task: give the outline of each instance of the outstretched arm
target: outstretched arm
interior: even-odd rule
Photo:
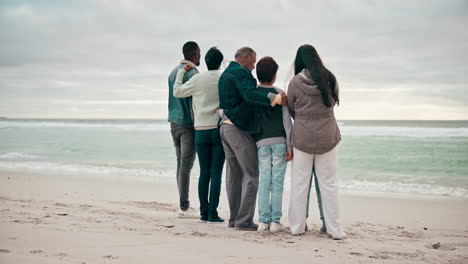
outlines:
[[[293,159],[293,155],[291,142],[292,124],[290,112],[288,106],[282,106],[282,116],[283,126],[285,130],[286,135],[287,151],[286,161],[289,161]],[[279,93],[283,93],[285,92],[275,86],[275,90]]]
[[[286,161],[291,161],[293,158],[292,144],[291,142],[292,124],[291,117],[288,106],[282,106],[283,121],[283,125],[285,130],[286,136],[287,150],[287,154]]]
[[[269,106],[273,106],[277,104],[287,105],[286,96],[285,94],[281,95],[279,94],[277,95],[273,93],[265,92],[261,91],[256,88],[256,85],[252,85],[252,80],[251,76],[246,73],[242,75],[238,79],[239,90],[242,97],[247,102],[259,105]]]

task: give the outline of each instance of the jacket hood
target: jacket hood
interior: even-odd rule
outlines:
[[[311,95],[315,95],[320,94],[320,92],[317,85],[311,77],[310,73],[304,69],[293,78],[296,80],[297,86],[300,89],[305,93]]]

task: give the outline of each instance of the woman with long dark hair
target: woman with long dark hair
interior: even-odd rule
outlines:
[[[291,114],[295,121],[293,125],[292,142],[294,157],[292,166],[291,191],[291,196],[289,212],[289,218],[291,234],[299,235],[305,232],[306,222],[307,199],[312,173],[316,175],[319,184],[327,233],[334,239],[344,239],[346,236],[340,223],[339,215],[338,184],[336,176],[337,151],[336,147],[342,138],[334,114],[334,106],[339,104],[339,95],[337,82],[335,77],[323,64],[315,48],[310,45],[303,45],[298,49],[294,64],[294,71],[295,75],[290,82],[288,88],[288,103]]]

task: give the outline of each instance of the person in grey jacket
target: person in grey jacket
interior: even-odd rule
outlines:
[[[297,52],[294,65],[295,75],[289,83],[288,92],[288,104],[291,114],[295,121],[293,126],[292,139],[294,158],[292,166],[291,187],[291,195],[289,213],[290,228],[293,235],[299,235],[305,232],[306,224],[306,211],[308,191],[312,172],[315,172],[320,188],[327,233],[334,239],[344,239],[346,236],[340,223],[338,192],[338,184],[336,176],[337,146],[341,139],[341,134],[334,115],[334,106],[339,103],[338,85],[335,77],[323,64],[315,48],[310,45],[302,45]]]

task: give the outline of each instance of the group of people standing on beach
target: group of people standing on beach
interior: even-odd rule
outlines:
[[[241,47],[235,54],[235,61],[231,61],[223,73],[219,70],[225,57],[218,48],[212,47],[206,52],[205,60],[208,71],[200,73],[197,68],[200,64],[201,52],[197,43],[189,40],[182,48],[184,59],[169,75],[169,98],[168,105],[170,126],[177,157],[177,182],[179,193],[179,217],[190,217],[196,214],[189,201],[190,173],[197,153],[200,167],[198,194],[200,205],[200,220],[211,222],[224,222],[217,212],[221,188],[223,166],[226,161],[226,188],[230,212],[228,227],[240,230],[280,232],[285,229],[280,222],[282,215],[283,188],[287,162],[292,160],[291,193],[289,212],[289,226],[292,235],[299,235],[307,231],[306,221],[308,214],[310,191],[313,180],[316,190],[322,224],[320,231],[335,239],[342,239],[346,237],[339,219],[338,185],[336,175],[337,145],[342,138],[334,115],[334,106],[339,103],[339,93],[336,78],[323,64],[315,48],[307,44],[298,48],[294,63],[294,76],[289,83],[287,93],[274,85],[277,75],[278,65],[272,57],[262,57],[257,64],[256,52],[250,47]],[[253,222],[258,192],[259,225]],[[259,84],[251,73],[255,68]]]

